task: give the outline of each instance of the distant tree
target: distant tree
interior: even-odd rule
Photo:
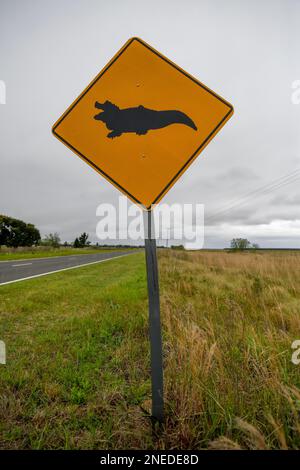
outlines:
[[[79,237],[79,242],[81,247],[83,247],[87,244],[89,235],[85,232],[83,232]]]
[[[45,236],[46,237],[42,240],[42,244],[46,246],[50,246],[56,248],[58,248],[60,244],[60,239],[59,234],[55,232],[56,233],[51,233]]]
[[[254,250],[259,249],[259,245],[256,243],[251,244],[249,240],[242,238],[236,238],[231,240],[231,250],[237,251],[250,250],[250,249]]]
[[[171,249],[176,250],[183,250],[185,249],[184,246],[185,245],[171,245]]]
[[[230,246],[232,250],[239,251],[247,250],[247,249],[251,248],[251,244],[248,239],[242,238],[235,238],[231,240],[231,242]]]
[[[78,238],[76,237],[74,241],[73,246],[75,248],[80,248],[80,243]]]
[[[75,248],[82,248],[89,244],[88,240],[89,236],[86,232],[84,232],[77,238],[75,238],[74,244]],[[75,246],[75,241],[76,243],[77,246]]]
[[[0,215],[0,245],[5,245],[9,247],[28,246],[37,245],[41,238],[39,230],[32,224],[25,223],[24,221],[10,217],[2,215]]]

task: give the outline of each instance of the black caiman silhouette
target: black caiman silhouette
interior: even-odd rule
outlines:
[[[123,133],[135,133],[138,135],[145,135],[149,130],[153,130],[163,128],[172,124],[182,124],[190,127],[195,130],[197,130],[195,123],[183,112],[176,110],[165,110],[159,111],[146,108],[141,105],[137,107],[122,109],[109,101],[102,104],[98,102],[95,103],[95,107],[103,111],[95,115],[94,119],[104,122],[109,130],[112,130],[107,135],[108,138],[120,137]]]

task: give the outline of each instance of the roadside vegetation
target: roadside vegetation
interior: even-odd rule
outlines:
[[[151,406],[146,278],[143,253],[71,271],[0,287],[0,339],[5,341],[7,348],[7,366],[0,366],[0,448],[68,449],[83,448],[114,449],[198,449],[202,448],[223,449],[300,449],[300,368],[291,362],[291,343],[300,337],[300,252],[189,252],[178,250],[159,250],[162,319],[164,343],[166,420],[164,427],[153,432],[148,413]]]
[[[9,247],[28,246],[32,246],[36,245],[40,242],[41,238],[39,230],[32,224],[24,222],[24,221],[0,214],[0,248],[2,244]]]
[[[35,247],[21,247],[14,249],[0,248],[0,261],[19,260],[37,258],[60,256],[76,255],[81,254],[92,254],[104,252],[119,251],[123,251],[130,250],[130,248],[100,247],[92,247],[80,248],[66,247],[54,248],[48,247],[39,246]]]

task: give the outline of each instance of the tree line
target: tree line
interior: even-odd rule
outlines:
[[[24,222],[24,221],[0,214],[0,245],[16,248],[19,246],[34,246],[39,245],[57,248],[61,245],[61,240],[58,233],[51,233],[47,235],[42,239],[39,231],[33,224]],[[244,238],[235,238],[231,240],[230,249],[234,251],[254,250],[260,247],[256,244],[251,244],[250,241]],[[76,248],[82,248],[90,245],[89,236],[85,231],[80,236],[76,237],[74,241],[71,245]],[[177,246],[172,246],[173,249],[184,249],[184,245],[179,245]],[[63,245],[67,246],[69,245],[66,241]],[[114,245],[118,247],[122,245]]]

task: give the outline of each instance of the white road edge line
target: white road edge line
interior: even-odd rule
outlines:
[[[22,278],[14,280],[1,283],[0,282],[0,286],[22,281],[47,275],[57,273],[63,271],[74,269],[86,266],[103,262],[108,261],[126,256],[128,256],[128,253],[105,259],[79,265],[48,272]]]
[[[16,264],[10,266],[12,267],[14,267],[25,266],[32,265],[34,263],[24,263],[20,264]]]

